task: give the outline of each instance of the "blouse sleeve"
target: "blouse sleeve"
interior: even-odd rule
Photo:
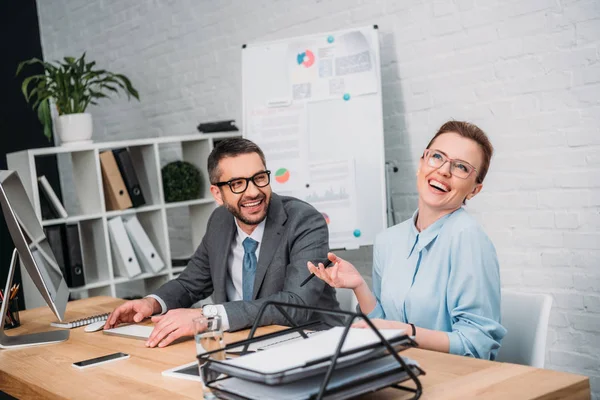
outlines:
[[[381,260],[380,247],[376,239],[374,246],[373,255],[373,268],[372,277],[373,293],[375,297],[377,302],[375,308],[366,316],[370,319],[376,319],[374,318],[382,319],[386,318],[385,312],[381,304],[380,298],[381,294],[381,280],[382,274],[383,260]]]
[[[452,325],[452,332],[448,333],[450,344],[450,353],[485,359],[494,360],[506,331],[500,323],[500,286],[499,267],[495,248],[485,233],[477,225],[463,230],[456,236],[453,242],[450,257],[451,267],[447,291],[447,303]]]

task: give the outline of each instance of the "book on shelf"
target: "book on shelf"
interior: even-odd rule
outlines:
[[[128,209],[132,207],[133,205],[122,176],[119,170],[116,160],[112,151],[105,151],[99,154],[100,160],[104,194],[107,211]]]
[[[66,225],[66,230],[67,256],[68,264],[66,264],[66,277],[67,286],[72,287],[79,287],[85,285],[85,278],[84,273],[82,252],[80,238],[79,229],[77,224]]]
[[[43,175],[37,178],[40,185],[42,193],[51,207],[53,211],[58,217],[67,219],[68,215],[66,211],[52,187],[45,176]]]
[[[146,204],[136,172],[134,168],[131,156],[129,152],[126,148],[114,149],[113,152],[114,156],[119,169],[134,207],[138,207]]]

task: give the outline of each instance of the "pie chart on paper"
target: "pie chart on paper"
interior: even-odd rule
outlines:
[[[303,52],[298,54],[297,57],[297,61],[298,65],[302,65],[307,68],[311,67],[314,63],[315,61],[315,57],[313,52],[307,49]]]
[[[289,180],[290,176],[290,172],[285,168],[279,168],[275,173],[275,180],[279,183],[281,184],[285,183]]]

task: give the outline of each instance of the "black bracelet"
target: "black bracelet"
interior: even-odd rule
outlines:
[[[409,323],[410,327],[411,325],[412,331],[412,335],[410,336],[415,337],[416,335],[416,328],[414,324],[413,323]]]

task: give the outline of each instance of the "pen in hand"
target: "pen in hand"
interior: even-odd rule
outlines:
[[[315,276],[312,272],[300,285],[300,287],[302,287],[312,279]],[[333,265],[332,261],[329,259],[328,258],[324,264],[324,268],[327,268]]]

